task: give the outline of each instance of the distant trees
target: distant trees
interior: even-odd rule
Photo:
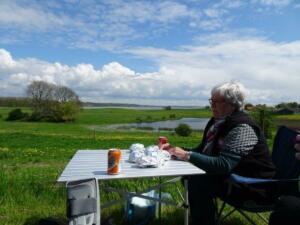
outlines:
[[[31,106],[33,110],[30,120],[37,121],[41,120],[46,121],[60,122],[69,121],[74,121],[77,117],[79,113],[80,109],[80,103],[78,95],[71,89],[65,86],[60,86],[49,83],[42,81],[35,81],[27,86],[26,93],[27,97],[31,100]]]
[[[51,105],[54,100],[54,92],[55,86],[56,85],[41,81],[35,81],[28,85],[26,90],[26,94],[31,100],[31,105],[35,114],[38,114],[43,115],[47,114],[52,107]]]
[[[300,108],[300,104],[299,104],[296,102],[283,102],[278,104],[274,107],[278,109],[287,108],[293,109]]]
[[[22,97],[0,97],[0,107],[29,107],[30,105],[30,100],[28,98]]]

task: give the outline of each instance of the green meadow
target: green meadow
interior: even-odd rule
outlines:
[[[172,131],[130,130],[113,130],[105,129],[105,125],[128,123],[133,123],[139,121],[154,121],[187,117],[208,117],[212,114],[207,110],[194,109],[176,110],[146,110],[124,109],[83,109],[78,120],[74,123],[10,122],[4,121],[8,113],[12,108],[0,108],[0,224],[7,225],[32,225],[37,224],[39,219],[49,217],[58,218],[66,222],[65,189],[64,185],[55,183],[57,179],[70,159],[78,149],[90,149],[127,148],[133,143],[141,143],[147,145],[156,144],[159,135],[166,135],[174,145],[190,147],[197,145],[202,137],[202,132],[193,132],[190,137],[178,137]],[[152,179],[111,181],[105,181],[103,185],[128,188],[133,191],[137,191],[144,187],[158,182],[157,178]],[[171,225],[183,224],[183,210],[162,206],[162,224]],[[124,203],[102,211],[102,218],[114,218],[117,224],[125,224],[124,215]],[[236,213],[223,224],[241,224],[245,223]],[[101,202],[117,198],[115,194],[104,192],[101,197]],[[162,191],[171,193],[173,199],[178,199],[174,188],[170,187]],[[152,224],[160,224],[156,219]],[[299,116],[291,119],[299,120]],[[282,118],[287,121],[292,118]]]

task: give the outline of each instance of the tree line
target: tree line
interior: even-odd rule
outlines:
[[[7,119],[10,120],[16,120],[39,121],[63,122],[70,121],[74,121],[77,117],[80,111],[80,101],[78,96],[72,89],[65,86],[57,85],[42,81],[34,81],[26,87],[26,98],[22,98],[14,99],[10,98],[2,99],[3,100],[10,104],[16,104],[18,100],[22,104],[18,106],[30,106],[32,110],[32,114],[24,113],[19,109],[11,111]]]
[[[31,102],[29,98],[25,97],[0,97],[0,107],[30,107],[30,102]]]

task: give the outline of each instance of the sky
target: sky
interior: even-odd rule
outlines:
[[[0,96],[25,96],[26,88],[33,81],[42,81],[70,87],[77,93],[82,101],[105,103],[125,103],[151,105],[206,106],[210,97],[210,89],[223,82],[234,81],[242,83],[247,90],[246,103],[274,105],[283,102],[300,101],[300,0],[146,0],[24,0],[0,0]]]

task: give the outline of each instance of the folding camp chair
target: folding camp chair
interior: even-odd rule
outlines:
[[[100,199],[99,194],[98,184],[97,180],[93,178],[93,179],[80,180],[76,181],[67,182],[66,186],[67,192],[67,216],[69,220],[69,225],[100,225],[100,208],[99,203]]]
[[[231,174],[229,179],[230,185],[237,185],[241,184],[252,185],[262,184],[275,185],[279,188],[281,194],[291,195],[298,196],[299,194],[298,184],[300,171],[300,162],[295,157],[295,151],[294,146],[295,142],[295,138],[298,133],[295,131],[281,125],[278,130],[274,140],[273,146],[272,159],[276,167],[276,173],[274,179],[262,179],[243,177],[236,174]],[[256,213],[267,225],[269,221],[259,213],[265,212],[272,211],[275,206],[276,198],[273,202],[266,204],[258,203],[254,201],[238,202],[225,197],[221,199],[223,203],[221,207],[217,213],[219,223],[222,221],[234,212],[237,211],[247,220],[252,224],[257,225],[246,212]],[[223,211],[226,204],[232,206],[232,210],[225,215],[221,216]]]

